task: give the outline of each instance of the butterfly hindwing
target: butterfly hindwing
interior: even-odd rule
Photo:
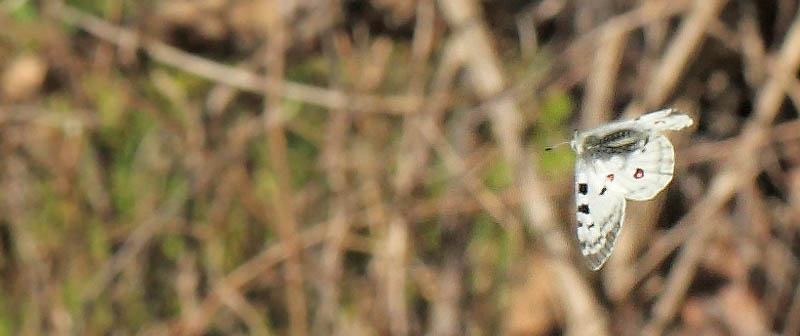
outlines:
[[[645,145],[627,156],[621,163],[620,167],[607,173],[614,175],[609,187],[624,194],[625,198],[639,201],[651,199],[668,185],[672,179],[674,168],[674,149],[670,142],[665,136],[658,134],[650,137]]]
[[[623,194],[608,187],[609,181],[604,173],[605,169],[601,166],[598,166],[579,158],[576,162],[576,200],[577,236],[580,246],[581,252],[591,269],[596,270],[600,268],[611,254],[615,242],[623,223],[626,202]]]

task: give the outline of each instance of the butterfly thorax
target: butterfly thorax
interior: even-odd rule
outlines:
[[[647,132],[639,131],[632,129],[621,129],[602,134],[591,134],[584,137],[579,151],[582,155],[596,159],[606,159],[612,156],[621,155],[626,155],[635,152],[646,145],[649,136]]]

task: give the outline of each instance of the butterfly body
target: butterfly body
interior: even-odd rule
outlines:
[[[613,122],[591,130],[576,133],[569,145],[576,154],[575,181],[577,236],[581,251],[591,268],[597,270],[602,266],[610,255],[624,220],[626,199],[637,200],[650,200],[667,186],[672,179],[674,168],[674,150],[670,142],[661,132],[668,130],[678,130],[692,125],[692,118],[673,109],[665,109],[643,115],[637,119]]]
[[[585,138],[583,144],[583,152],[586,152],[592,159],[606,159],[610,156],[617,155],[625,155],[635,151],[645,145],[647,141],[647,134],[642,132],[631,129],[625,129],[617,131],[601,136],[590,135]]]

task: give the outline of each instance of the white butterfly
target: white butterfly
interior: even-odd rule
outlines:
[[[690,117],[673,109],[665,109],[643,115],[633,120],[615,121],[591,130],[576,133],[569,143],[576,156],[575,174],[576,178],[575,185],[577,212],[577,236],[581,251],[592,270],[600,269],[612,252],[614,244],[623,223],[626,203],[626,199],[641,201],[651,199],[669,184],[672,179],[674,168],[674,150],[672,144],[661,132],[668,130],[679,130],[689,126],[694,122]]]

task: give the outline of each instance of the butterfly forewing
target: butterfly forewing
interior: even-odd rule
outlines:
[[[602,174],[603,168],[591,165],[585,160],[579,158],[576,162],[576,200],[577,236],[581,251],[591,269],[596,270],[600,268],[610,255],[624,219],[625,201],[623,194],[615,190],[609,189],[607,185],[607,179]]]
[[[694,121],[687,115],[679,112],[675,109],[666,109],[644,114],[631,122],[638,124],[638,126],[649,131],[656,132],[667,130],[679,130],[692,125]]]
[[[662,135],[654,135],[645,146],[630,154],[627,158],[613,182],[615,188],[623,191],[627,199],[640,201],[652,199],[672,181],[674,167],[674,152],[673,147],[667,138]]]

